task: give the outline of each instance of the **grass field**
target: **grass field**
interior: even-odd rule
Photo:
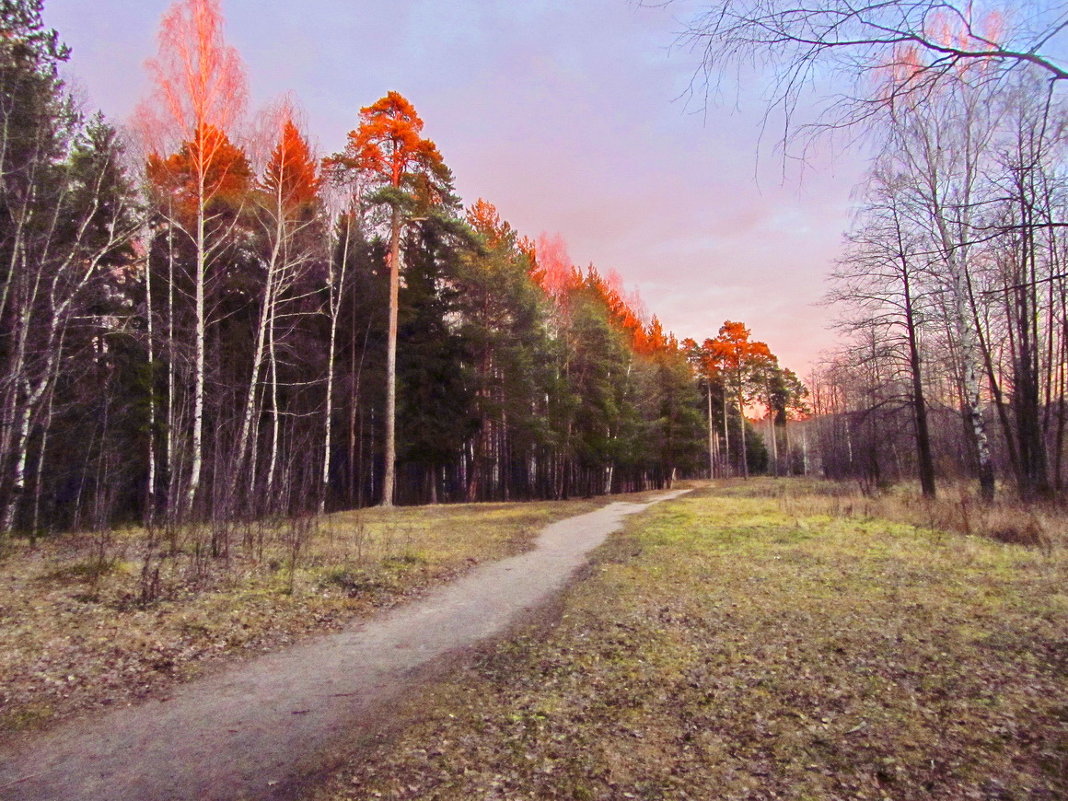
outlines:
[[[138,530],[59,536],[39,541],[34,548],[24,540],[8,541],[0,555],[0,735],[36,729],[84,710],[125,703],[159,693],[222,660],[278,648],[302,636],[331,629],[394,604],[463,573],[477,563],[525,550],[542,527],[557,519],[587,511],[607,501],[589,501],[439,506],[339,513],[313,521],[253,525],[227,532],[229,551],[227,558],[204,555],[211,531],[184,529],[168,536]]]
[[[474,660],[406,700],[390,733],[352,756],[347,767],[305,796],[316,801],[380,798],[406,799],[1068,799],[1068,551],[1047,529],[1034,548],[929,528],[909,502],[883,506],[900,519],[879,518],[877,507],[814,493],[810,484],[758,480],[703,490],[639,516],[599,551],[594,563],[547,618],[481,650]]]

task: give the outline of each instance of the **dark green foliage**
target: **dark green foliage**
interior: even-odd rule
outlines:
[[[54,32],[42,26],[40,2],[0,2],[0,176],[0,469],[0,529],[38,529],[75,523],[105,525],[117,509],[129,509],[143,470],[135,449],[142,422],[138,372],[140,356],[132,318],[140,283],[133,269],[132,235],[139,224],[132,189],[121,165],[123,154],[115,132],[99,115],[87,121],[75,112],[56,74],[67,53]]]
[[[431,220],[421,224],[406,249],[404,285],[400,293],[398,352],[398,398],[399,461],[426,471],[443,467],[454,459],[475,429],[475,421],[467,355],[471,349],[460,329],[449,324],[458,309],[459,295],[454,278],[459,258],[458,245],[440,223]]]

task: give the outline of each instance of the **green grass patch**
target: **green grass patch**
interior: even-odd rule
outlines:
[[[787,481],[730,482],[683,498],[639,516],[599,551],[588,576],[568,591],[558,619],[481,650],[476,660],[410,699],[399,733],[361,753],[330,782],[308,794],[316,801],[376,798],[405,799],[1056,799],[1068,797],[1068,559],[1062,548],[1022,547],[842,508],[836,512]]]

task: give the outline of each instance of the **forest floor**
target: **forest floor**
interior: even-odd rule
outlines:
[[[366,621],[214,671],[212,675],[170,687],[170,697],[123,705],[102,715],[88,715],[42,732],[29,727],[0,746],[0,798],[22,801],[226,801],[290,797],[289,786],[310,771],[320,771],[342,742],[347,744],[371,721],[390,717],[383,706],[440,667],[442,659],[506,629],[519,616],[543,605],[626,516],[686,490],[615,501],[600,499],[595,510],[576,515],[583,504],[526,505],[380,512],[391,525],[401,521],[415,526],[402,555],[390,555],[373,573],[374,584],[386,581],[381,573],[399,565],[446,563],[449,541],[468,543],[452,556],[465,562],[492,552],[488,544],[502,539],[478,529],[511,531],[505,549],[516,548],[517,535],[536,519],[573,513],[522,539],[529,551],[478,566],[463,576]],[[175,604],[229,631],[227,602],[240,605],[242,595],[231,592],[222,597]],[[439,515],[449,517],[452,537],[430,536],[417,525]],[[161,643],[173,636],[172,616],[159,612],[160,632],[151,633]],[[109,634],[117,654],[130,639],[120,622]],[[257,630],[272,630],[261,618],[251,618]],[[523,525],[502,526],[501,519],[521,518]],[[76,617],[72,641],[83,644]],[[22,641],[41,635],[23,628]],[[297,593],[296,586],[286,579],[287,596]],[[95,666],[95,650],[81,650]],[[346,575],[363,568],[359,563],[348,566]],[[360,588],[372,579],[360,572]],[[98,584],[93,604],[103,598]],[[51,571],[45,580],[51,586],[56,580]],[[284,621],[273,630],[287,631]]]
[[[965,799],[1013,801],[1068,798],[1068,532],[1062,517],[1002,508],[976,512],[966,494],[925,510],[915,498],[846,496],[829,484],[760,480],[718,483],[633,519],[595,553],[591,567],[542,618],[487,646],[398,705],[391,728],[349,755],[346,766],[298,797],[307,801],[383,799],[820,799]],[[1036,542],[1027,547],[940,529],[923,522],[924,517],[958,528]]]

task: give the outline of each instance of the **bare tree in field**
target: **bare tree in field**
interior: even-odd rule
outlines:
[[[905,180],[898,193],[915,212],[915,222],[929,239],[938,261],[937,270],[945,296],[949,325],[958,351],[963,412],[977,460],[981,496],[989,501],[994,496],[994,471],[983,407],[982,362],[979,327],[975,314],[974,275],[975,244],[973,240],[978,216],[986,198],[981,168],[998,126],[998,110],[985,94],[963,81],[945,82],[939,90],[939,103],[910,103],[895,111],[890,145]]]
[[[1063,103],[1050,103],[1033,76],[1022,76],[1002,95],[1003,132],[986,165],[985,176],[994,200],[974,236],[989,255],[991,287],[980,295],[985,314],[998,320],[998,329],[983,339],[988,376],[1005,435],[1006,449],[1023,498],[1046,497],[1054,486],[1061,486],[1061,457],[1064,435],[1064,318],[1065,273],[1064,246],[1068,178],[1064,173],[1065,134],[1068,118]],[[999,352],[1008,355],[1005,370],[995,369]],[[1007,401],[1001,383],[1010,389]]]
[[[997,199],[985,175],[997,146],[1005,95],[1021,83],[1031,83],[1033,131],[1050,126],[1068,71],[1060,59],[1068,29],[1068,14],[1062,4],[1002,6],[953,0],[815,0],[811,5],[790,0],[711,0],[685,31],[683,39],[701,55],[706,86],[717,83],[725,67],[761,67],[771,77],[767,112],[784,115],[783,144],[802,131],[814,134],[836,128],[869,135],[896,152],[895,180],[905,179],[897,198],[909,212],[908,226],[926,240],[925,247],[935,258],[932,287],[938,293],[957,370],[962,407],[979,472],[982,496],[989,499],[994,491],[993,460],[984,419],[984,377],[998,401],[1014,464],[1025,485],[1043,486],[1043,443],[1035,421],[1040,413],[1035,380],[1039,366],[1035,306],[1017,292],[1016,326],[1011,338],[1017,351],[1012,416],[1003,410],[991,354],[994,346],[984,325],[980,267],[990,259],[988,243],[999,234],[990,226]],[[1036,232],[1039,221],[1030,209],[1037,193],[1018,191],[1037,174],[1019,151],[1011,196],[1028,195],[1015,209],[1016,224]],[[802,126],[795,122],[817,83],[832,86],[836,93],[817,100],[818,117]],[[1046,337],[1046,362],[1053,364],[1051,338]],[[1024,429],[1011,433],[1015,420],[1024,422]],[[1022,274],[1021,286],[1039,278]],[[1063,222],[1045,218],[1048,230]],[[922,387],[914,383],[913,396],[918,398]]]

